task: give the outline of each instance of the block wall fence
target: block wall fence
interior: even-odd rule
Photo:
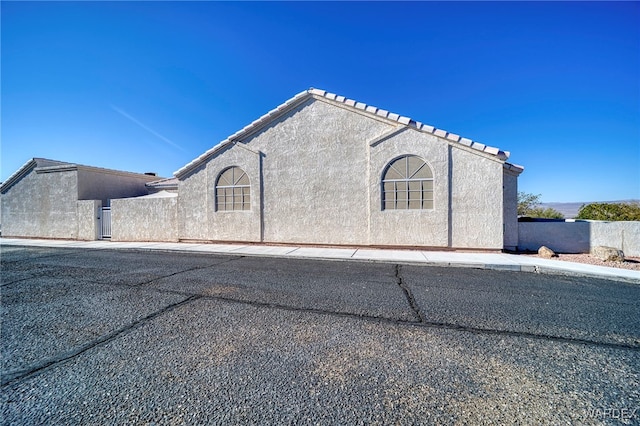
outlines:
[[[578,220],[556,220],[534,219],[530,221],[519,221],[518,226],[518,249],[536,251],[543,245],[559,253],[588,253],[594,246],[608,246],[622,250],[626,256],[640,257],[640,221],[627,221],[613,222]]]

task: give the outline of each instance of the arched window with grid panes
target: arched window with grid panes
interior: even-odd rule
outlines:
[[[413,155],[405,155],[394,160],[386,167],[382,177],[382,206],[383,210],[417,209],[433,209],[434,202],[433,195],[434,181],[432,172],[429,166],[420,157]]]
[[[250,182],[248,176],[241,168],[235,166],[225,169],[219,176],[216,183],[216,211],[235,211],[250,210]]]

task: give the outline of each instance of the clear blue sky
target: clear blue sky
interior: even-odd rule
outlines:
[[[526,167],[518,183],[522,191],[542,194],[543,201],[607,201],[640,197],[640,2],[549,2],[406,2],[299,3],[141,2],[1,2],[1,120],[1,177],[3,181],[33,156],[137,172],[155,171],[165,177],[230,135],[294,95],[312,86],[364,102],[511,152],[510,161]]]

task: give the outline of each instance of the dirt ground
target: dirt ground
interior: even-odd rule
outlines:
[[[565,261],[610,267],[640,271],[640,257],[626,257],[624,262],[620,262],[608,261],[609,262],[602,261],[589,254],[559,254],[557,258],[552,258],[561,261]],[[526,254],[525,256],[541,257],[536,254]]]

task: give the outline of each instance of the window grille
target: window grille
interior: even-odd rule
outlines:
[[[244,171],[238,167],[233,166],[226,169],[219,175],[216,185],[216,211],[235,211],[250,210],[250,182],[248,177]]]
[[[382,180],[382,206],[383,210],[417,209],[433,209],[434,202],[433,195],[433,175],[431,170],[424,160],[417,156],[411,155],[407,155],[396,159],[389,164],[385,170]]]

